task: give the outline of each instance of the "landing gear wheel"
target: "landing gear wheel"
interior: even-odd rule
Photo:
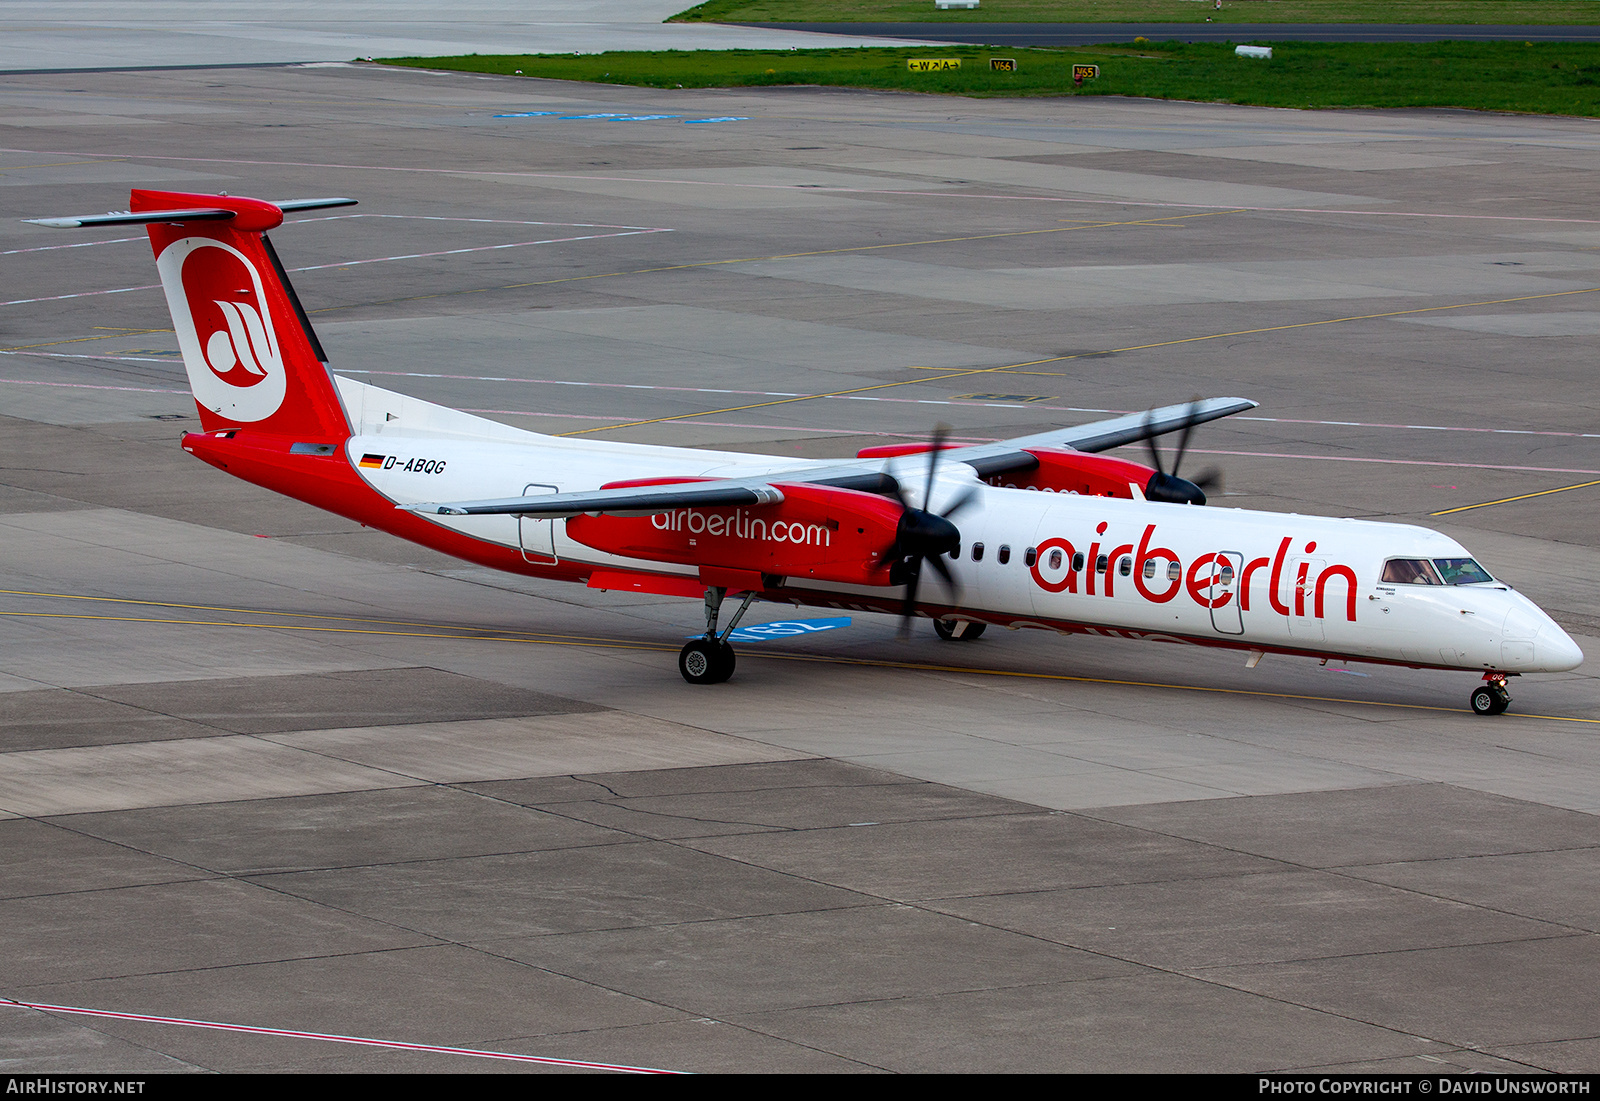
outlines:
[[[717,683],[725,682],[730,679],[736,669],[736,656],[733,647],[726,643],[718,643],[719,654],[718,665]]]
[[[933,623],[936,634],[944,641],[973,641],[982,635],[986,627],[984,623],[951,619],[935,619]],[[962,628],[961,633],[957,634],[957,630]]]
[[[679,665],[681,675],[691,684],[712,684],[724,682],[733,674],[736,663],[733,647],[715,640],[697,639],[686,644],[680,652]]]
[[[1487,716],[1499,715],[1506,711],[1511,701],[1509,694],[1504,688],[1491,685],[1485,685],[1475,689],[1470,698],[1470,706],[1475,714]]]

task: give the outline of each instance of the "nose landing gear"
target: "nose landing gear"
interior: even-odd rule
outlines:
[[[721,587],[708,587],[705,594],[706,632],[704,637],[692,640],[681,649],[679,659],[680,674],[691,684],[715,684],[727,681],[735,671],[736,661],[735,652],[727,640],[757,595],[754,591],[747,592],[741,605],[719,636],[717,628],[721,605],[727,590]]]
[[[1484,684],[1472,692],[1470,699],[1470,707],[1475,714],[1489,716],[1502,714],[1506,711],[1511,701],[1507,685],[1507,674],[1495,672],[1484,673]]]

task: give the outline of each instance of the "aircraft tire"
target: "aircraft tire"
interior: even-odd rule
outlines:
[[[1509,694],[1503,690],[1485,685],[1474,690],[1470,698],[1471,709],[1476,715],[1490,716],[1502,714],[1507,710],[1510,702]]]
[[[719,652],[717,664],[717,683],[725,682],[730,679],[736,669],[736,656],[733,647],[726,643],[718,643]]]
[[[679,664],[680,673],[687,682],[693,684],[714,684],[726,679],[732,672],[732,662],[724,658],[722,651],[727,650],[731,655],[731,648],[712,640],[696,639],[686,644],[680,651]],[[728,672],[723,672],[725,664]]]
[[[966,629],[960,636],[953,634],[958,620],[934,619],[933,623],[936,634],[944,641],[973,641],[982,635],[987,625],[983,623],[968,621]]]
[[[680,674],[691,684],[713,684],[725,682],[732,676],[736,666],[736,656],[732,646],[716,640],[696,639],[685,645],[680,652],[679,661]]]

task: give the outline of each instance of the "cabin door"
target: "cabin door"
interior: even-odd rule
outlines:
[[[519,543],[524,561],[545,565],[558,561],[554,547],[554,526],[557,520],[528,517],[518,517]],[[525,486],[522,496],[551,495],[560,491],[556,485],[533,483]]]

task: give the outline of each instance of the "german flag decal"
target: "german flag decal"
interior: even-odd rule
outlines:
[[[359,467],[374,469],[381,468],[385,460],[386,456],[378,454],[364,454],[359,463]]]

